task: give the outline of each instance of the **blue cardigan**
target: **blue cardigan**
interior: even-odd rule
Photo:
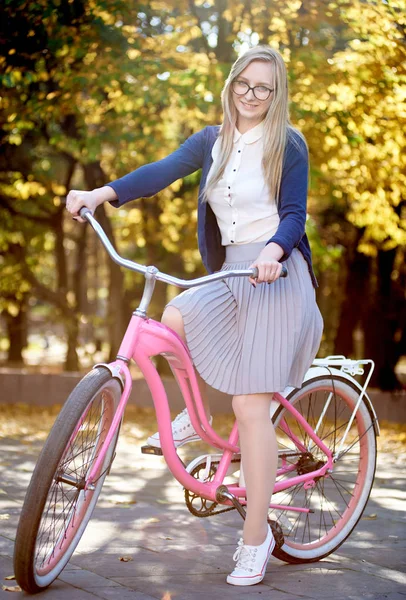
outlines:
[[[137,198],[153,196],[176,180],[202,169],[198,205],[198,244],[203,263],[209,273],[219,270],[224,262],[225,248],[221,244],[221,237],[216,218],[209,204],[201,201],[202,193],[212,161],[211,151],[220,130],[220,126],[209,126],[192,135],[175,151],[164,159],[142,166],[130,173],[108,184],[116,193],[118,200],[110,202],[113,206],[118,207]],[[280,221],[277,231],[266,243],[274,242],[281,246],[284,252],[281,262],[287,259],[295,247],[299,248],[307,263],[314,288],[318,286],[312,267],[311,252],[305,229],[309,165],[307,145],[296,131],[295,134],[299,150],[290,137],[285,149],[278,210]]]

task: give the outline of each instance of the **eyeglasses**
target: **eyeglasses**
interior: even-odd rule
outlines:
[[[251,87],[245,82],[240,80],[236,80],[231,83],[232,90],[235,94],[239,96],[243,96],[247,94],[249,90],[252,90],[254,95],[257,100],[263,101],[267,100],[274,89],[271,89],[264,86],[257,86]]]

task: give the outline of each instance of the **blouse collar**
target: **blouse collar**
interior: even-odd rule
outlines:
[[[256,142],[263,136],[264,124],[262,120],[259,124],[254,127],[243,134],[241,134],[235,126],[234,136],[233,143],[237,143],[241,137],[245,144],[250,144]]]

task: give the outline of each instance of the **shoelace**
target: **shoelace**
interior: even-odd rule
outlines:
[[[236,568],[240,568],[252,571],[252,566],[255,560],[255,556],[256,552],[254,548],[248,548],[244,544],[242,537],[238,543],[237,549],[233,556],[233,560],[237,562]]]
[[[185,408],[174,418],[173,423],[174,424],[176,423],[177,426],[183,425],[187,425],[193,428],[188,412],[187,408]],[[211,423],[211,418],[210,416],[209,423]]]
[[[188,417],[188,415],[187,408],[185,408],[176,416],[173,422],[177,422],[182,420],[186,417]]]

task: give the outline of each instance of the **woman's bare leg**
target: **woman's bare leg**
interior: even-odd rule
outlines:
[[[244,523],[243,536],[244,544],[258,546],[264,542],[267,534],[267,519],[270,501],[275,483],[277,466],[277,447],[275,431],[270,416],[270,406],[273,394],[264,394],[241,395],[233,397],[233,409],[237,419],[243,470],[247,492],[247,508],[246,519]]]
[[[172,329],[186,342],[183,320],[182,316],[179,310],[172,306],[168,306],[164,311],[161,320],[161,322]],[[195,372],[197,379],[197,381],[207,418],[210,418],[210,407],[207,394],[207,385],[195,368]]]

